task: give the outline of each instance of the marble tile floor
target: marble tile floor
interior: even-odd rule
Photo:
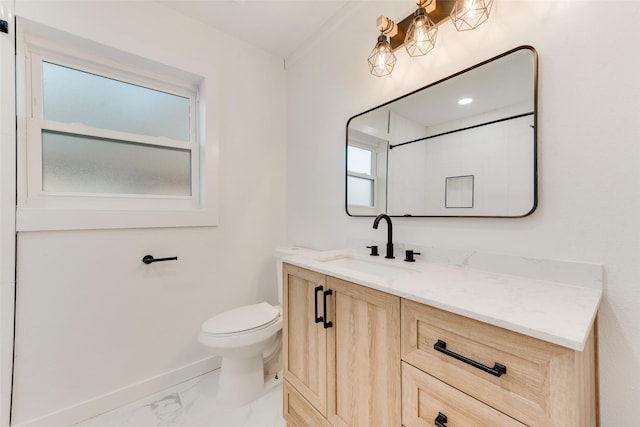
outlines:
[[[230,408],[217,404],[215,396],[217,389],[219,370],[212,372],[169,388],[128,405],[121,407],[74,425],[74,427],[285,427],[286,423],[282,417],[282,385],[277,386],[259,399],[239,408]]]

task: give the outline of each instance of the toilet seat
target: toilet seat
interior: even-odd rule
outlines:
[[[274,325],[280,321],[280,310],[265,302],[256,304],[245,306],[230,310],[219,314],[209,319],[202,324],[201,329],[202,334],[212,337],[229,337],[256,332]]]

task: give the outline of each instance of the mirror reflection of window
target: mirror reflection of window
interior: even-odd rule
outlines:
[[[376,215],[385,212],[387,203],[386,199],[387,187],[387,161],[388,141],[382,138],[369,135],[351,128],[347,153],[347,204],[349,214],[364,215]]]
[[[347,161],[347,167],[350,172],[354,172],[363,174],[372,175],[373,166],[372,163],[373,156],[374,154],[372,149],[362,148],[350,145],[348,148]]]
[[[375,207],[375,179],[374,175],[375,163],[375,152],[373,147],[348,145],[347,150],[347,167],[348,173],[347,184],[348,204],[358,206]]]
[[[348,176],[349,197],[348,202],[351,205],[374,207],[374,182],[370,179]]]

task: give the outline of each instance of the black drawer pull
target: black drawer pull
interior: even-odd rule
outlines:
[[[332,323],[331,321],[327,321],[327,305],[328,307],[327,301],[327,297],[332,294],[332,290],[330,289],[323,292],[323,307],[324,321],[323,325],[325,329],[332,327]]]
[[[438,339],[437,343],[434,344],[433,348],[437,351],[441,352],[447,355],[470,365],[495,376],[499,377],[504,374],[506,374],[507,369],[506,366],[496,362],[493,368],[487,366],[466,357],[446,349],[446,342]]]
[[[436,417],[434,421],[434,425],[438,427],[447,427],[445,423],[447,423],[447,416],[444,414],[440,412],[439,412],[437,417]]]
[[[319,323],[323,322],[323,318],[322,316],[318,316],[318,292],[319,292],[323,290],[323,286],[317,286],[314,290],[315,294],[314,295],[314,310],[315,323]]]

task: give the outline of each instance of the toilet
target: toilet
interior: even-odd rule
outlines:
[[[280,305],[274,306],[265,302],[235,308],[219,314],[205,321],[200,328],[199,341],[209,352],[222,357],[217,396],[217,402],[227,406],[241,406],[256,399],[280,383],[282,379],[280,363],[282,319],[282,310]],[[279,303],[282,304],[282,257],[313,252],[312,250],[295,247],[278,247],[276,251],[277,286]]]

